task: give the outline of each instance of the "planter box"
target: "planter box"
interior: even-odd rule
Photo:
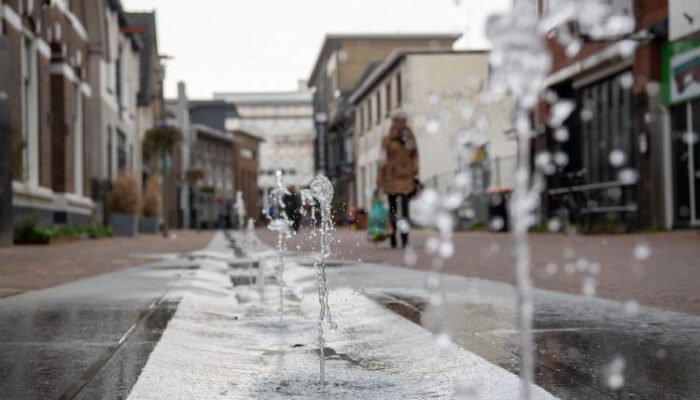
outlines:
[[[110,220],[110,226],[112,230],[114,236],[118,236],[133,237],[137,235],[138,229],[138,223],[139,217],[135,215],[116,213],[112,213]]]
[[[139,233],[151,234],[155,234],[159,233],[159,224],[157,219],[152,217],[140,217],[138,225],[139,227]]]

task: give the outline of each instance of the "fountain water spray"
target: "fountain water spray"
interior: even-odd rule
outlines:
[[[616,15],[613,9],[602,0],[580,1],[563,1],[551,10],[541,21],[538,16],[537,2],[529,0],[515,0],[513,8],[508,12],[490,17],[487,23],[486,34],[492,44],[490,56],[491,71],[488,94],[497,97],[508,94],[514,97],[516,104],[514,113],[515,129],[518,141],[517,166],[514,188],[510,204],[510,216],[515,258],[515,271],[517,287],[517,310],[520,341],[520,353],[521,399],[530,400],[530,387],[534,377],[534,362],[532,338],[533,301],[530,274],[531,250],[528,239],[528,230],[536,221],[535,212],[539,205],[540,193],[544,186],[542,171],[533,172],[530,166],[531,144],[535,132],[530,117],[538,103],[540,94],[545,86],[545,79],[550,70],[551,57],[545,42],[545,36],[559,26],[565,28],[567,22],[574,21],[589,34],[598,38],[628,33],[635,25],[630,16]],[[568,56],[574,56],[581,47],[579,39],[566,29],[560,29],[555,32],[556,39],[564,46]],[[552,107],[550,125],[561,125],[572,110],[561,105]]]
[[[240,230],[243,230],[245,227],[245,216],[246,212],[245,205],[242,192],[240,190],[236,192],[235,203],[235,208],[237,219],[238,226],[236,227]]]
[[[285,207],[284,198],[291,194],[285,187],[283,183],[283,175],[281,171],[277,169],[276,174],[276,188],[271,191],[270,195],[270,199],[276,212],[272,219],[268,225],[268,229],[276,231],[278,238],[277,243],[278,265],[276,277],[279,289],[279,313],[281,319],[283,315],[284,305],[284,262],[283,253],[286,249],[286,239],[291,237],[292,227],[292,222],[288,217]]]
[[[319,330],[318,334],[320,358],[320,374],[321,390],[325,390],[325,358],[324,345],[325,347],[323,324],[326,319],[331,330],[335,330],[337,327],[333,321],[330,309],[328,303],[328,293],[325,267],[327,258],[331,253],[331,249],[333,225],[331,217],[331,203],[334,194],[334,190],[329,180],[324,175],[319,175],[310,183],[310,191],[302,191],[302,198],[305,202],[309,200],[309,194],[317,201],[320,209],[321,217],[319,231],[320,229],[320,252],[315,261],[315,265],[317,269],[317,280],[320,306],[319,321]],[[312,210],[312,218],[315,224],[315,210]]]

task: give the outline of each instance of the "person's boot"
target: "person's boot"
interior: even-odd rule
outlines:
[[[402,248],[406,248],[408,244],[408,233],[402,233],[401,236]]]
[[[392,248],[396,248],[397,246],[396,234],[397,233],[393,232],[392,233],[390,236],[390,243]]]

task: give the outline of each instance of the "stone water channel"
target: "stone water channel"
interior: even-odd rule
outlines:
[[[313,267],[299,264],[292,253],[285,254],[284,318],[280,319],[277,312],[279,307],[273,269],[265,268],[266,261],[278,258],[274,249],[263,245],[243,249],[245,243],[257,242],[241,232],[233,232],[229,238],[220,233],[206,251],[195,254],[200,266],[188,292],[184,297],[130,394],[129,399],[176,399],[180,398],[235,399],[321,399],[405,399],[450,398],[505,399],[517,399],[520,382],[518,376],[452,343],[447,349],[436,344],[430,331],[391,311],[356,288],[341,284],[334,270],[328,274],[331,289],[327,304],[332,308],[338,329],[325,331],[325,392],[319,379],[318,316],[319,309],[316,272]],[[533,385],[532,392],[537,399],[552,399],[556,397]],[[258,277],[262,267],[266,280],[262,296]]]

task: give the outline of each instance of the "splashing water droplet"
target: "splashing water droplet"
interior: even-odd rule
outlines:
[[[626,161],[626,156],[625,152],[619,149],[614,149],[616,150],[611,151],[609,155],[609,161],[612,166],[618,168],[624,165]]]
[[[642,261],[649,259],[651,255],[651,249],[649,245],[645,243],[641,243],[636,245],[633,251],[633,254],[636,259]]]
[[[561,127],[557,129],[556,129],[554,133],[554,137],[557,142],[563,143],[568,141],[570,137],[569,130],[565,127]]]
[[[415,251],[414,251],[412,247],[408,246],[405,251],[404,257],[404,261],[406,265],[411,266],[415,265],[417,261],[417,255]]]
[[[575,108],[575,104],[572,100],[562,99],[556,102],[552,107],[550,111],[550,116],[548,124],[553,128],[557,128],[561,126]]]
[[[639,305],[637,301],[633,300],[629,300],[624,303],[624,311],[629,314],[636,315],[639,311]]]
[[[438,118],[432,117],[426,121],[426,131],[432,135],[436,135],[440,132],[441,128],[441,123]]]
[[[589,297],[593,297],[596,293],[596,289],[597,281],[594,277],[586,277],[583,281],[583,294]]]
[[[616,390],[620,389],[624,384],[624,377],[625,361],[622,357],[618,356],[606,367],[606,382],[607,386],[611,389]]]
[[[405,219],[399,219],[401,220],[397,221],[397,226],[398,230],[402,233],[408,233],[410,229],[410,225],[408,221]]]
[[[631,168],[624,168],[618,172],[617,176],[619,181],[623,184],[628,185],[632,185],[638,182],[638,173],[635,169]]]
[[[552,275],[556,274],[558,270],[558,266],[554,263],[548,263],[545,268],[547,273],[547,274]]]
[[[697,143],[700,139],[700,137],[697,133],[693,132],[687,132],[683,134],[683,142],[684,142],[689,145],[693,145]]]
[[[562,227],[562,223],[561,219],[557,217],[553,217],[548,221],[547,226],[549,231],[552,232],[558,232],[560,231]]]
[[[490,230],[495,231],[500,231],[504,228],[505,224],[505,222],[503,218],[499,216],[497,216],[492,218],[489,222],[489,226]]]
[[[633,86],[634,82],[634,77],[632,73],[631,72],[627,72],[620,76],[619,81],[620,84],[623,89],[629,89]]]
[[[554,161],[557,166],[564,167],[569,164],[569,157],[567,153],[562,151],[559,151],[554,154]]]
[[[439,249],[438,253],[441,258],[446,259],[451,258],[454,253],[454,245],[452,241],[446,240],[441,243]]]

